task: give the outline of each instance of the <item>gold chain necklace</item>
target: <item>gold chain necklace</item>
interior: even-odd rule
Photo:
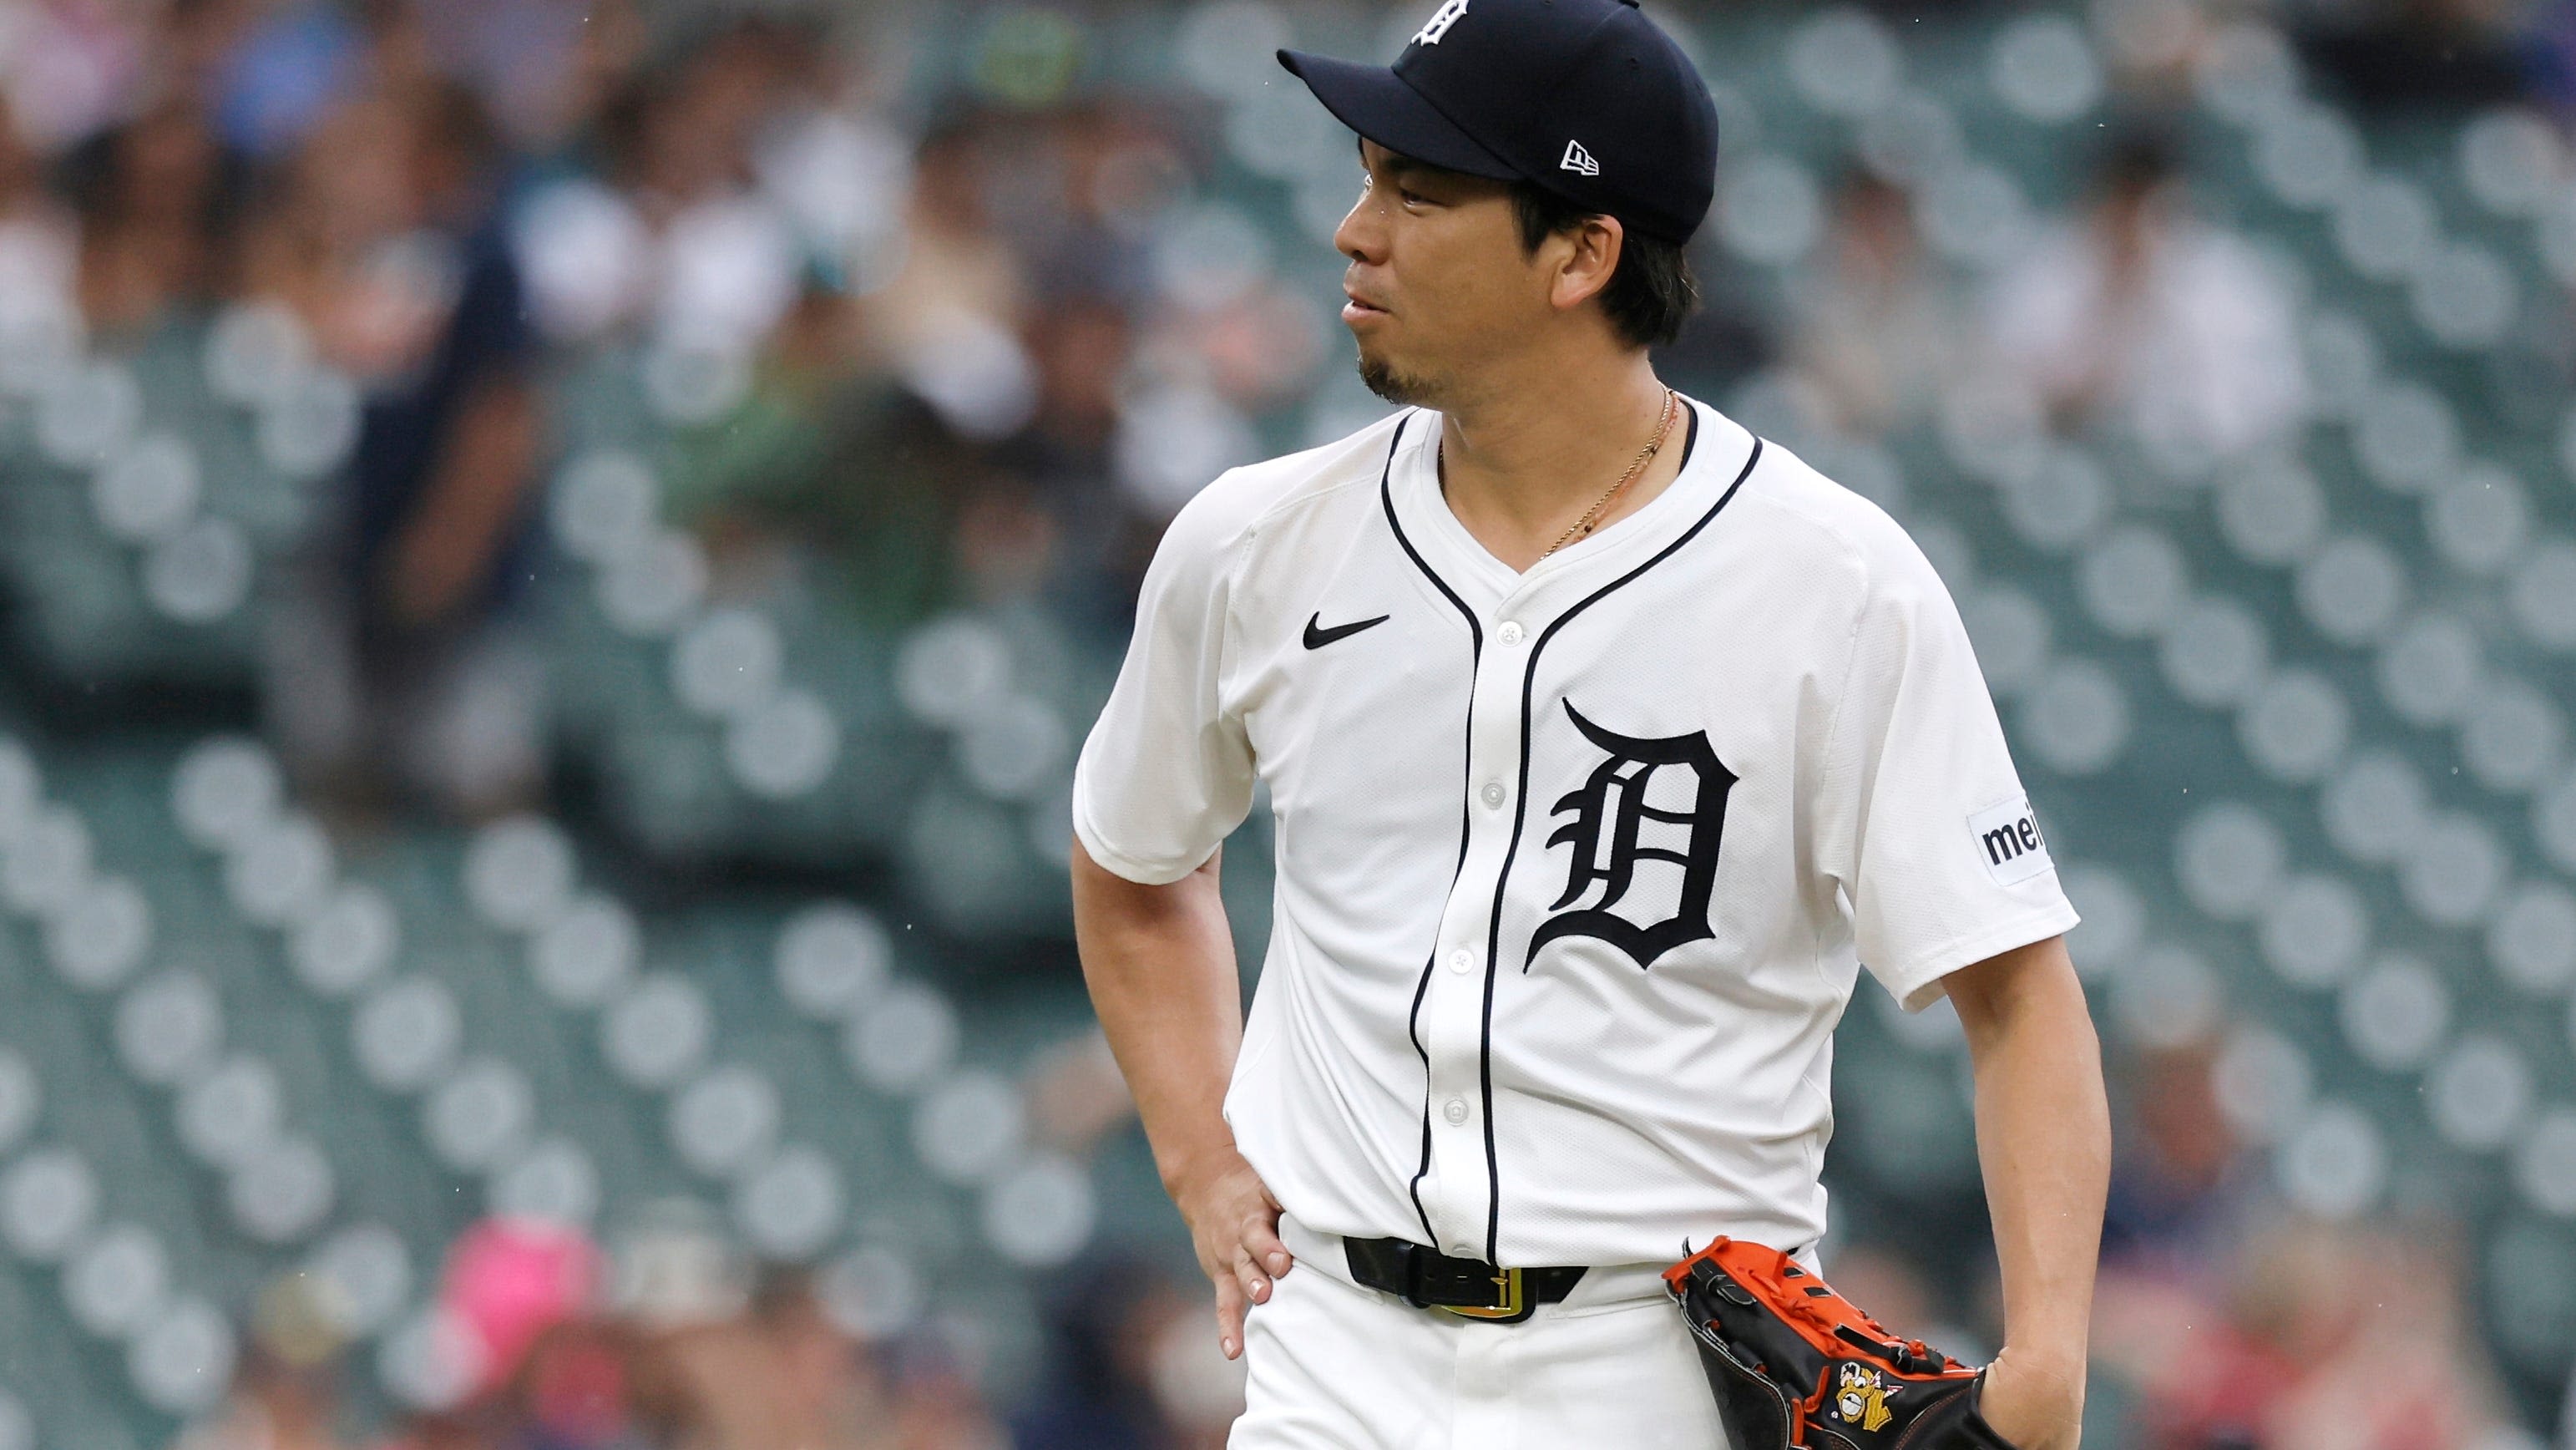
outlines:
[[[1674,416],[1676,397],[1674,390],[1667,386],[1659,415],[1659,423],[1653,439],[1643,448],[1627,469],[1586,513],[1538,557],[1543,559],[1579,538],[1587,536],[1597,525],[1602,515],[1629,483],[1658,452],[1665,442]]]

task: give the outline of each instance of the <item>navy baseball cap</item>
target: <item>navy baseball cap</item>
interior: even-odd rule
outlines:
[[[1629,0],[1444,0],[1388,68],[1281,50],[1278,57],[1344,125],[1389,150],[1438,167],[1498,180],[1524,180],[1586,211],[1614,216],[1639,233],[1678,244],[1687,242],[1710,209],[1717,160],[1717,114],[1707,86],[1678,46]]]

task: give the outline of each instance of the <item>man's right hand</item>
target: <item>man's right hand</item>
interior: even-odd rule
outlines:
[[[1222,1112],[1242,1038],[1241,986],[1219,886],[1220,850],[1179,881],[1154,886],[1131,881],[1097,864],[1078,837],[1071,843],[1075,927],[1083,971],[1106,1038],[1126,1078],[1168,1192],[1190,1228],[1197,1257],[1215,1289],[1221,1350],[1229,1360],[1241,1355],[1246,1308],[1267,1301],[1274,1281],[1293,1263],[1277,1235],[1280,1206],[1236,1147]]]
[[[1200,1265],[1214,1286],[1221,1350],[1229,1360],[1239,1357],[1243,1347],[1243,1324],[1247,1305],[1267,1302],[1274,1279],[1290,1271],[1294,1261],[1277,1234],[1280,1207],[1247,1160],[1229,1146],[1166,1186],[1189,1227]]]

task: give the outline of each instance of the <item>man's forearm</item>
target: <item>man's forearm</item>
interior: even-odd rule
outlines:
[[[1232,1151],[1232,1137],[1222,1118],[1222,1104],[1241,1039],[1241,991],[1230,931],[1219,894],[1217,857],[1183,880],[1162,886],[1140,886],[1099,867],[1076,842],[1073,878],[1076,936],[1082,967],[1097,1016],[1132,1093],[1166,1186],[1174,1184],[1213,1153]]]
[[[1246,1308],[1268,1301],[1273,1279],[1293,1268],[1293,1257],[1277,1237],[1279,1205],[1236,1147],[1222,1112],[1242,1033],[1241,995],[1231,938],[1218,889],[1217,857],[1180,881],[1155,887],[1130,882],[1099,866],[1077,840],[1074,846],[1073,889],[1078,947],[1096,1012],[1137,1105],[1163,1181],[1191,1233],[1194,1250],[1214,1289],[1220,1351],[1230,1360],[1243,1352]]]
[[[440,459],[418,508],[397,538],[386,588],[398,617],[409,624],[427,623],[446,613],[486,576],[520,513],[535,473],[542,429],[538,401],[531,386],[514,377],[487,380],[472,391],[442,440]]]
[[[2110,1131],[2096,1036],[2062,939],[2051,939],[1961,971],[1949,985],[1974,1055],[1977,1135],[2005,1301],[2007,1347],[2029,1366],[2081,1375],[2109,1168]]]

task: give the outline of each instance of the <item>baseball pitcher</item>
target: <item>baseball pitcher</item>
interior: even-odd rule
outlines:
[[[1250,1358],[1238,1447],[2073,1448],[2109,1140],[2096,1041],[2061,936],[2075,923],[1953,603],[1921,552],[1883,512],[1654,374],[1648,347],[1671,338],[1697,298],[1683,251],[1712,201],[1717,121],[1707,88],[1672,41],[1626,0],[1444,0],[1388,69],[1283,51],[1279,60],[1357,135],[1363,184],[1336,236],[1362,378],[1400,410],[1336,443],[1225,473],[1174,519],[1147,576],[1123,673],[1081,756],[1074,799],[1077,932],[1091,993],[1216,1296],[1223,1350]],[[1910,1010],[1949,996],[1974,1056],[1977,1130],[2005,1297],[2006,1347],[1979,1370],[1884,1328],[1821,1282],[1832,1032],[1864,967]],[[1247,1021],[1218,890],[1218,850],[1261,783],[1276,815],[1275,927]]]

